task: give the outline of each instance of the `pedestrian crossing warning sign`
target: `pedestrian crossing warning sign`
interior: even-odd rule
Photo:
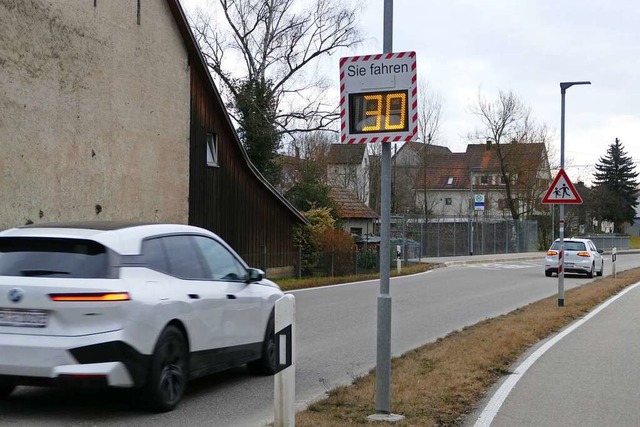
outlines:
[[[583,202],[575,187],[571,182],[564,169],[560,169],[557,175],[542,200],[542,204],[582,204]]]

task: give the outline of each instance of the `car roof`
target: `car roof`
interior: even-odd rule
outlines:
[[[590,242],[593,240],[586,238],[578,238],[573,237],[569,238],[565,238],[562,240],[567,241],[571,241],[586,242]],[[559,242],[559,239],[557,239],[553,242]]]
[[[122,255],[139,254],[142,240],[148,237],[159,235],[178,234],[199,234],[217,238],[215,234],[207,230],[198,227],[182,224],[160,223],[145,223],[110,221],[97,221],[93,222],[63,222],[34,224],[5,230],[0,232],[0,237],[39,237],[89,239],[98,242]]]

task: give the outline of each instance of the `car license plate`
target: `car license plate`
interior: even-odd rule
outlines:
[[[28,310],[0,309],[0,326],[28,327],[41,328],[46,326],[48,321],[48,313],[40,311]]]
[[[564,263],[565,267],[574,267],[574,263],[565,263],[565,265]]]

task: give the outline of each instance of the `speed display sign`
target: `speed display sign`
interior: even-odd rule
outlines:
[[[415,52],[393,53],[340,58],[341,116],[341,143],[394,142],[411,140],[417,132],[417,85]]]

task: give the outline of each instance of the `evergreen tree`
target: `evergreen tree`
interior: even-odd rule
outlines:
[[[616,232],[623,232],[625,223],[633,223],[635,215],[635,207],[639,204],[634,195],[638,183],[636,179],[638,175],[632,160],[626,153],[620,140],[616,138],[614,143],[610,145],[605,156],[600,158],[595,167],[594,182],[595,186],[602,198],[599,213],[600,219],[614,222]]]
[[[276,157],[281,144],[281,135],[276,131],[275,119],[277,112],[277,103],[272,92],[271,81],[246,79],[240,86],[236,100],[237,107],[240,112],[239,124],[241,128],[239,135],[252,162],[267,180],[274,185],[278,185],[281,177],[281,169]]]

